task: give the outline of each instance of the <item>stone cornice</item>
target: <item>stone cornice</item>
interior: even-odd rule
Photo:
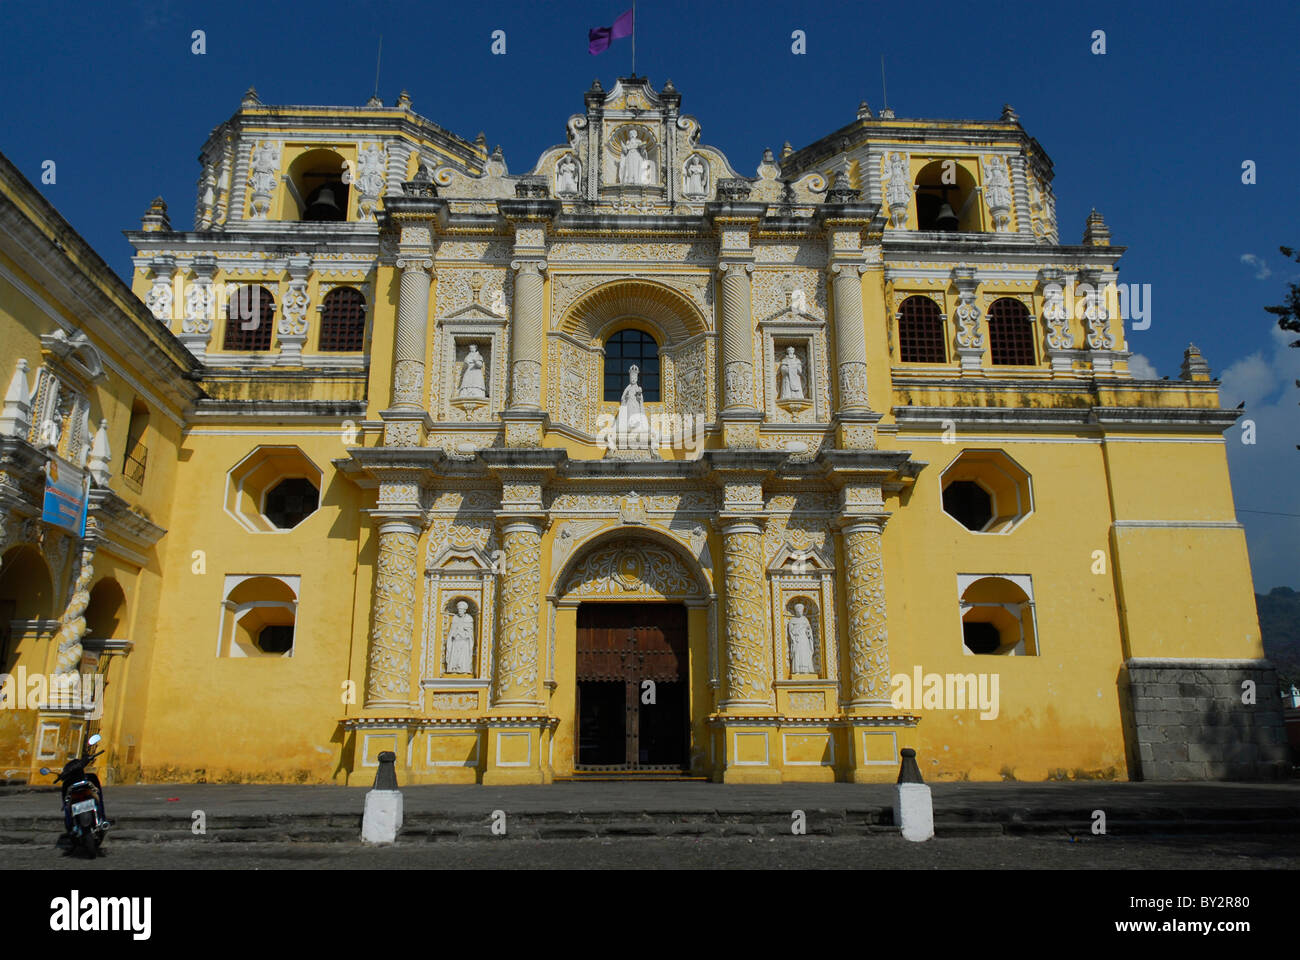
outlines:
[[[899,425],[937,425],[946,420],[969,425],[994,425],[1010,429],[1040,430],[1044,426],[1098,430],[1135,429],[1162,432],[1207,432],[1220,433],[1235,423],[1242,411],[1216,408],[1142,407],[1093,406],[1072,408],[932,406],[895,406],[891,411]]]

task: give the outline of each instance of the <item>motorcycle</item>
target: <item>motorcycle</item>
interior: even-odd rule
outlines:
[[[88,857],[97,858],[106,831],[111,824],[104,815],[101,786],[98,777],[85,769],[103,752],[92,749],[102,740],[96,733],[87,740],[88,753],[83,757],[70,759],[54,782],[63,782],[62,799],[67,835],[75,846],[80,848]],[[51,772],[49,768],[42,767],[40,771],[45,776]]]

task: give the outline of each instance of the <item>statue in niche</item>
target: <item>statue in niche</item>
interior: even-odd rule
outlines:
[[[649,437],[650,425],[644,411],[643,391],[638,382],[639,367],[634,365],[629,368],[629,382],[622,395],[616,423],[616,428],[620,447],[625,445],[627,439],[634,438],[642,440]]]
[[[561,159],[557,167],[557,194],[575,194],[579,192],[579,170],[577,162],[572,155],[566,154]]]
[[[621,185],[651,184],[655,179],[655,164],[647,157],[646,144],[642,142],[636,130],[631,130],[625,140],[618,170],[618,180]]]
[[[487,397],[485,378],[485,362],[483,357],[478,351],[477,345],[470,343],[465,360],[459,388],[458,397],[465,398],[483,398]]]
[[[787,346],[786,354],[781,360],[779,366],[779,375],[780,383],[779,400],[800,400],[805,399],[803,384],[803,364],[797,355],[794,346]]]
[[[814,658],[814,636],[811,622],[804,613],[805,607],[803,603],[795,603],[793,608],[794,612],[788,621],[787,630],[789,649],[791,675],[815,673]]]
[[[474,641],[474,620],[472,615],[468,613],[468,603],[462,599],[456,602],[456,613],[452,615],[444,642],[444,672],[450,674],[462,674],[473,673],[472,665]]]
[[[685,168],[684,194],[688,196],[704,196],[707,192],[707,172],[704,164],[698,155],[692,155],[686,163]]]

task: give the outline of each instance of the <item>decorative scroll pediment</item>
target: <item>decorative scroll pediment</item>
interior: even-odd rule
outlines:
[[[675,552],[649,539],[623,538],[597,547],[580,559],[566,578],[560,595],[568,599],[583,598],[618,599],[689,599],[702,597],[704,593],[695,575]]]
[[[813,545],[797,548],[786,541],[778,550],[768,568],[769,574],[777,574],[801,576],[813,576],[833,572],[834,566],[820,549]]]

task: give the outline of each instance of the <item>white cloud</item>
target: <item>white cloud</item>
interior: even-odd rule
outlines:
[[[1241,262],[1246,263],[1256,268],[1255,279],[1262,280],[1269,278],[1272,274],[1271,269],[1263,259],[1252,253],[1241,254]]]
[[[1152,380],[1159,379],[1158,372],[1152,363],[1143,354],[1135,353],[1129,359],[1128,364],[1130,373],[1134,378]]]

